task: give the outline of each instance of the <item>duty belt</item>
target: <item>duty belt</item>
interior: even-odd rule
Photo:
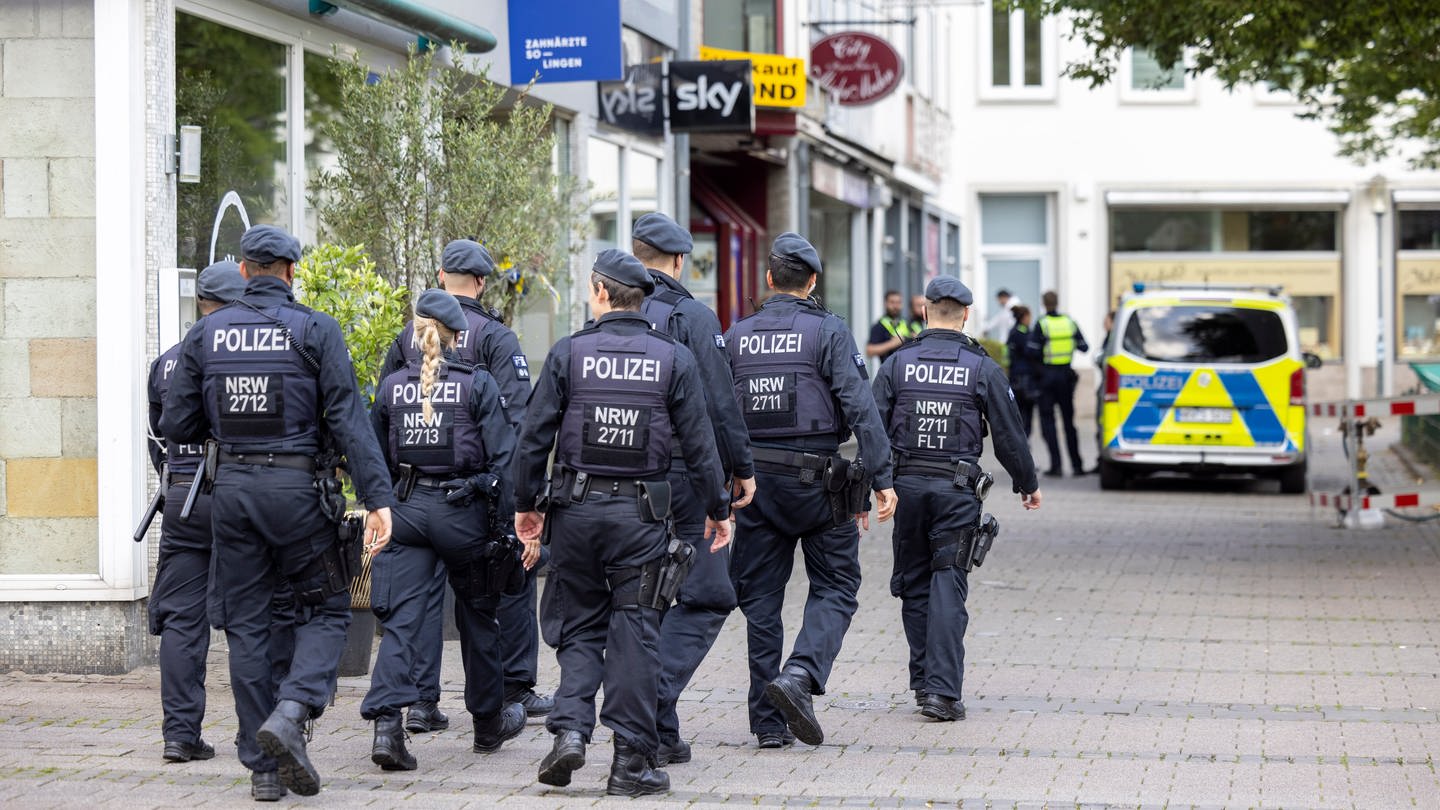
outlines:
[[[554,488],[552,497],[559,502],[583,503],[589,494],[603,492],[618,496],[637,496],[640,491],[639,479],[592,475],[578,471],[567,469],[560,477],[558,485]]]
[[[962,460],[952,463],[918,459],[902,458],[896,459],[894,475],[916,475],[928,477],[941,477],[955,481],[966,481],[972,488],[984,473],[977,463]]]
[[[195,476],[172,476],[168,482],[168,486],[190,486],[193,482]]]
[[[801,481],[805,483],[812,483],[820,479],[826,468],[832,454],[821,454],[755,446],[751,450],[756,469],[760,471],[784,475],[798,474]]]
[[[263,452],[241,453],[231,453],[221,450],[218,455],[218,463],[223,464],[245,464],[290,469],[313,474],[317,468],[314,456],[296,453],[267,453]]]

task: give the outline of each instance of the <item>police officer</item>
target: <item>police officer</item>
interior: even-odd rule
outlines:
[[[371,759],[385,770],[414,770],[417,762],[405,746],[400,711],[419,700],[414,661],[417,643],[426,640],[426,622],[436,623],[428,603],[433,572],[440,563],[456,593],[456,612],[465,677],[465,702],[473,718],[474,751],[490,753],[524,730],[525,710],[518,702],[504,706],[497,607],[504,581],[523,580],[518,543],[512,551],[495,530],[506,534],[513,511],[511,488],[499,479],[508,478],[515,447],[515,435],[501,407],[499,390],[491,376],[445,354],[469,325],[459,301],[444,290],[427,289],[417,298],[413,327],[424,358],[385,377],[378,388],[372,418],[399,489],[393,541],[376,557],[372,569],[372,607],[386,629],[360,714],[376,724]]]
[[[1070,365],[1075,352],[1087,352],[1089,347],[1081,330],[1072,318],[1058,312],[1058,295],[1053,291],[1046,291],[1041,297],[1046,313],[1030,331],[1027,348],[1032,359],[1039,361],[1039,418],[1042,435],[1047,446],[1050,464],[1044,475],[1059,478],[1063,473],[1055,422],[1055,411],[1058,407],[1073,472],[1078,477],[1092,472],[1084,467],[1078,444],[1078,436],[1074,422],[1074,394],[1077,376]]]
[[[320,778],[306,753],[305,722],[319,715],[332,695],[350,616],[349,569],[337,530],[346,504],[333,475],[334,459],[323,455],[331,441],[344,453],[358,496],[369,508],[364,531],[371,549],[382,548],[390,536],[391,485],[375,435],[366,421],[348,350],[336,320],[295,303],[290,288],[300,251],[298,240],[276,227],[263,225],[248,229],[241,239],[241,271],[247,280],[244,296],[200,321],[185,337],[159,426],[167,440],[183,444],[216,439],[212,505],[214,538],[211,623],[226,630],[239,726],[237,748],[242,763],[252,771],[252,793],[257,800],[279,800],[285,787],[301,795],[317,794]],[[277,588],[292,589],[296,605],[295,643],[287,674],[275,689],[267,656],[272,601]]]
[[[206,601],[212,543],[209,495],[197,495],[188,521],[180,517],[203,455],[199,444],[179,444],[160,440],[159,425],[166,393],[177,364],[181,344],[176,344],[159,356],[150,368],[148,380],[150,455],[165,492],[164,509],[156,576],[148,606],[150,632],[160,637],[161,700],[163,713],[164,759],[171,762],[212,759],[215,749],[200,737],[206,702],[205,683],[210,630],[206,620]],[[226,260],[207,266],[196,278],[196,299],[202,318],[244,293],[245,282],[235,262]]]
[[[752,505],[737,514],[737,531],[744,540],[733,552],[731,573],[747,623],[750,674],[749,725],[761,748],[780,748],[798,739],[815,746],[823,742],[823,732],[813,711],[811,695],[822,694],[856,607],[860,574],[857,522],[869,529],[864,493],[872,476],[880,520],[888,520],[895,508],[889,444],[866,382],[865,361],[843,321],[809,297],[823,268],[815,248],[800,235],[786,232],[774,239],[766,280],[774,293],[757,312],[734,324],[725,339],[757,472],[757,495]],[[797,539],[803,549],[810,586],[803,625],[782,670],[783,634],[781,612]],[[851,462],[839,455],[838,447],[853,432],[859,441],[859,458]]]
[[[650,764],[658,745],[656,722],[660,614],[674,594],[690,545],[669,537],[671,489],[667,481],[673,443],[680,444],[693,489],[706,514],[706,535],[715,534],[709,553],[729,544],[728,493],[705,409],[705,398],[693,354],[673,339],[653,329],[639,309],[654,282],[636,257],[613,249],[598,254],[591,277],[590,305],[596,324],[558,341],[551,351],[527,414],[515,466],[518,535],[530,544],[547,531],[552,555],[542,607],[542,632],[556,649],[562,677],[546,727],[556,735],[553,749],[541,762],[537,779],[547,785],[568,786],[573,771],[582,766],[595,722],[595,694],[604,679],[605,699],[601,719],[614,733],[614,756],[606,791],[611,795],[643,795],[668,791],[669,776]],[[538,503],[551,446],[556,457],[548,505]]]
[[[678,281],[685,259],[694,246],[691,234],[663,213],[649,213],[636,220],[633,230],[633,253],[648,268],[654,288],[641,306],[653,328],[672,336],[692,352],[700,370],[706,405],[723,468],[732,478],[732,490],[738,495],[731,508],[740,509],[750,502],[754,492],[754,470],[743,422],[734,395],[732,379],[720,324],[712,311],[695,299]],[[690,746],[679,737],[678,698],[715,642],[728,614],[737,606],[729,571],[729,549],[713,554],[697,553],[694,565],[682,584],[677,602],[662,617],[660,641],[661,667],[657,721],[660,741],[657,759],[660,765],[688,762],[691,758]],[[678,536],[702,551],[706,517],[703,498],[695,491],[676,442],[669,474],[674,522]]]
[[[459,361],[489,372],[499,387],[504,413],[517,431],[522,423],[531,389],[529,366],[515,334],[478,300],[497,266],[487,249],[471,239],[449,241],[442,252],[441,288],[457,297],[468,324],[458,335],[454,349]],[[525,588],[519,593],[501,596],[499,612],[505,679],[505,703],[521,702],[530,717],[544,716],[553,708],[553,698],[534,692],[538,672],[537,567],[526,572]],[[431,581],[429,619],[424,624],[426,639],[420,642],[415,659],[421,698],[407,712],[405,729],[418,733],[448,728],[449,718],[437,707],[440,694],[440,665],[443,651],[445,572],[439,567]],[[381,379],[421,357],[413,323],[406,326],[392,344],[382,366]]]
[[[910,649],[909,678],[922,714],[939,721],[963,720],[966,712],[961,701],[969,562],[981,520],[981,501],[990,482],[978,465],[988,424],[1000,462],[1009,473],[1026,509],[1039,509],[1041,499],[1027,437],[1005,373],[974,340],[961,333],[973,302],[972,292],[954,277],[938,276],[927,285],[925,315],[929,327],[882,365],[872,386],[879,412],[887,426],[895,456],[895,487],[900,500],[892,538],[894,554],[891,594],[902,599],[902,621]]]

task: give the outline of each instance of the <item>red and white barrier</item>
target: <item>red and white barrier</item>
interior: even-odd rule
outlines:
[[[1440,394],[1370,400],[1356,400],[1322,403],[1311,403],[1307,408],[1309,415],[1318,417],[1360,418],[1394,416],[1435,415],[1440,413]]]
[[[1391,510],[1440,506],[1440,490],[1433,489],[1355,497],[1347,493],[1310,493],[1310,504],[1314,506],[1334,508],[1341,517],[1341,525],[1348,528],[1380,528],[1385,520],[1380,510]],[[1440,415],[1440,393],[1411,396],[1308,404],[1305,409],[1311,417],[1338,418],[1348,424],[1353,420],[1364,420],[1374,417]],[[1354,467],[1356,453],[1349,453],[1351,491],[1363,491],[1362,473]],[[1366,431],[1357,423],[1353,437],[1361,449]]]
[[[1411,492],[1363,496],[1360,500],[1360,509],[1390,509],[1411,508],[1423,506],[1440,506],[1440,490],[1423,490]],[[1344,493],[1319,493],[1313,492],[1309,495],[1311,506],[1331,507],[1348,512],[1352,507],[1352,496]]]

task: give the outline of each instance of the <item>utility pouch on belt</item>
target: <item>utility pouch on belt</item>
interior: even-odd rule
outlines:
[[[400,463],[398,467],[398,473],[396,497],[401,502],[408,501],[412,493],[418,477],[418,472],[412,464]]]
[[[663,522],[669,519],[671,512],[671,488],[668,481],[639,481],[638,486],[638,499],[640,515],[642,520],[650,523]]]

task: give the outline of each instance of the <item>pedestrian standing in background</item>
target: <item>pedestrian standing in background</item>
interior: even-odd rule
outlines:
[[[879,357],[882,361],[901,346],[905,341],[918,333],[918,329],[912,329],[912,324],[902,316],[902,296],[898,290],[888,290],[884,297],[885,314],[872,326],[865,352],[867,357]]]
[[[1039,362],[1039,399],[1041,431],[1047,446],[1050,464],[1044,475],[1051,477],[1063,476],[1060,450],[1055,423],[1055,409],[1059,410],[1067,449],[1074,475],[1081,476],[1092,472],[1084,467],[1074,423],[1074,393],[1078,376],[1071,366],[1073,354],[1087,352],[1089,347],[1078,325],[1071,317],[1058,312],[1058,295],[1052,290],[1041,295],[1046,314],[1030,332],[1027,345],[1031,359]]]
[[[1006,343],[1009,366],[1009,381],[1026,437],[1032,434],[1034,410],[1039,394],[1039,371],[1027,348],[1032,317],[1029,308],[1022,305],[1013,308],[1015,323],[1007,336]]]

